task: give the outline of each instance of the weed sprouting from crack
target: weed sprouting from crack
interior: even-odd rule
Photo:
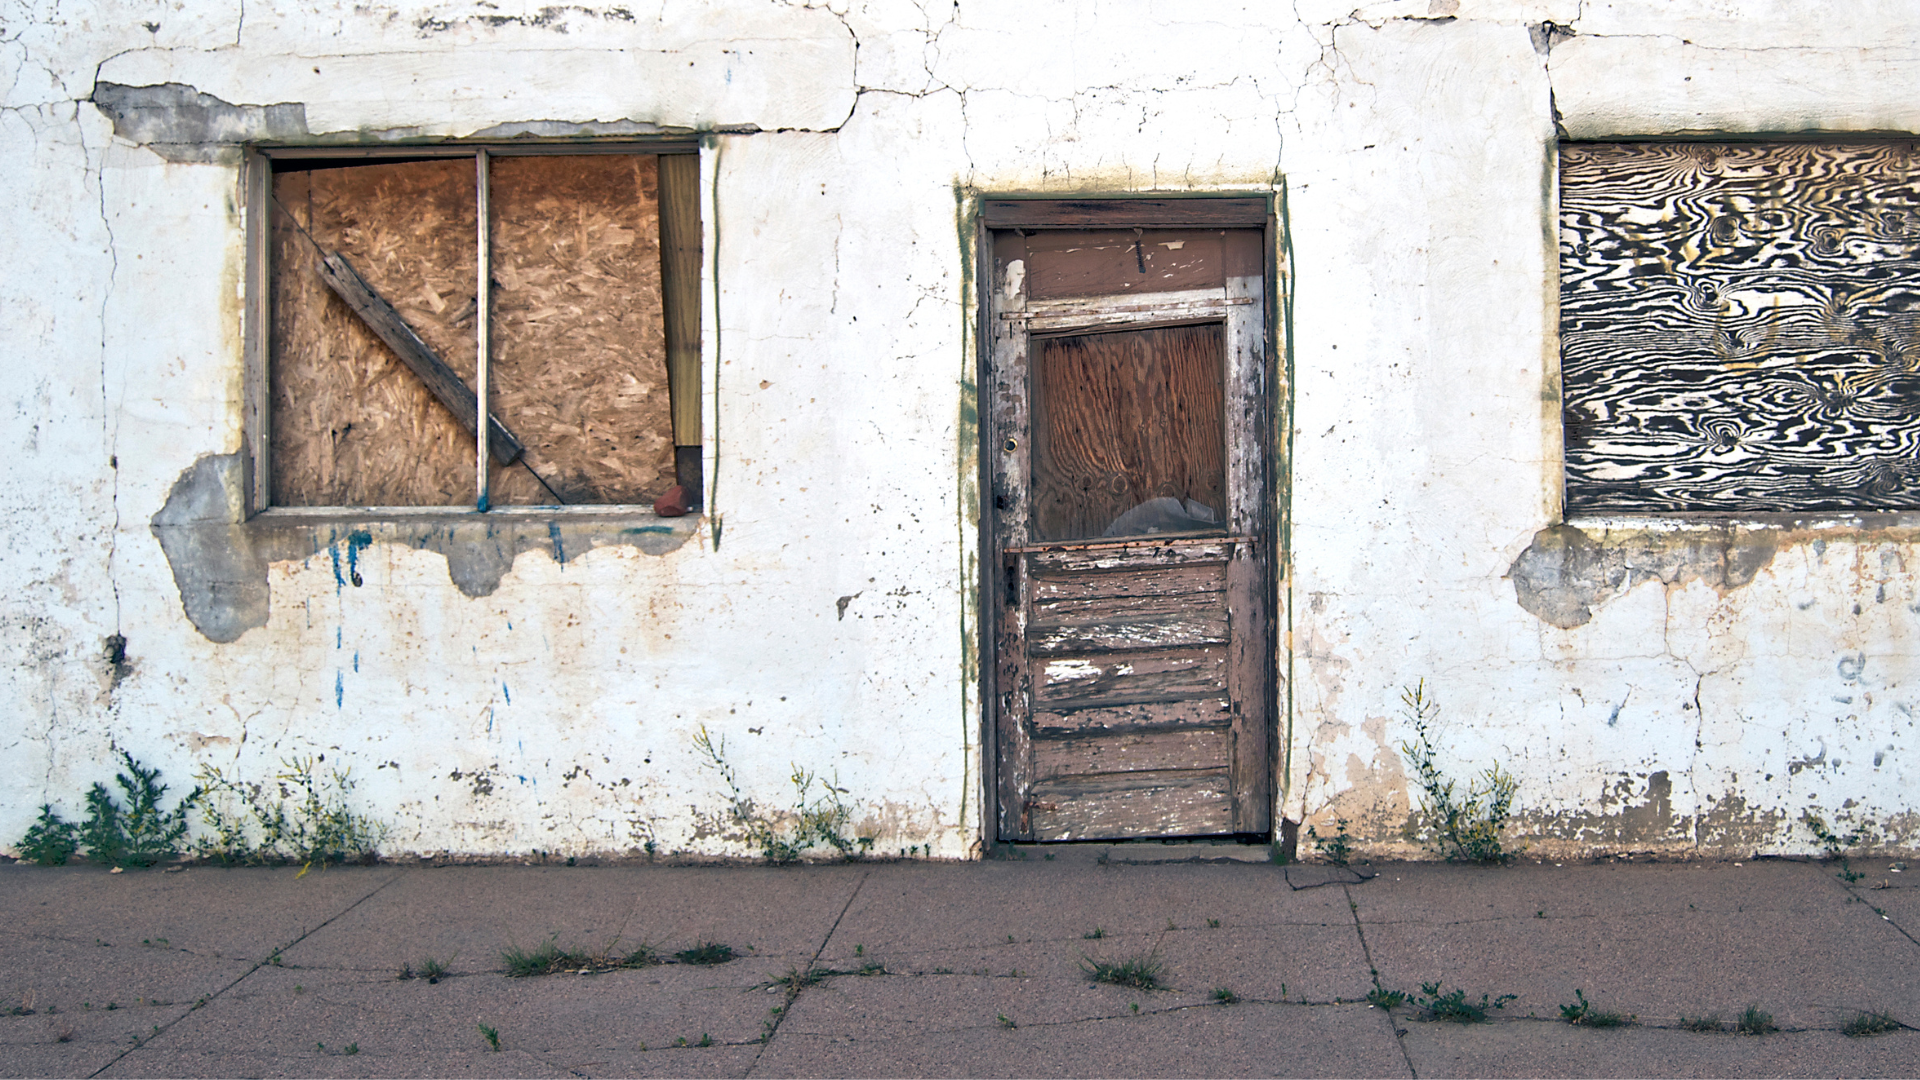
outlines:
[[[1572,1025],[1600,1028],[1608,1028],[1624,1026],[1633,1022],[1636,1017],[1612,1011],[1599,1009],[1586,999],[1582,989],[1576,989],[1576,1003],[1559,1006],[1561,1019]]]
[[[703,725],[693,738],[694,747],[706,758],[705,765],[715,770],[726,786],[730,816],[746,830],[748,844],[759,849],[767,862],[780,866],[796,862],[808,851],[823,845],[833,848],[843,860],[854,861],[872,850],[874,837],[847,837],[844,832],[853,816],[840,797],[848,792],[835,781],[820,780],[814,773],[792,764],[790,779],[796,790],[794,809],[774,816],[765,813],[741,789],[736,771],[726,757],[725,737],[716,741]],[[818,782],[821,794],[812,794]]]
[[[488,1043],[490,1051],[498,1052],[500,1047],[499,1033],[497,1028],[480,1021],[477,1025],[479,1032]]]
[[[729,962],[736,958],[736,954],[730,945],[711,942],[704,942],[694,947],[674,953],[674,960],[682,964],[702,966],[714,966]]]
[[[1852,1038],[1871,1037],[1902,1029],[1906,1026],[1887,1013],[1886,1012],[1860,1012],[1841,1029],[1843,1035]]]
[[[1755,1005],[1750,1004],[1735,1021],[1735,1030],[1744,1035],[1765,1035],[1779,1031],[1770,1013],[1760,1009]]]
[[[1223,1005],[1231,1005],[1239,1003],[1241,999],[1239,995],[1228,987],[1214,987],[1211,996],[1213,1000]]]
[[[1465,1024],[1488,1022],[1488,1010],[1503,1010],[1506,1004],[1518,998],[1513,994],[1504,994],[1494,999],[1485,993],[1477,1003],[1467,999],[1465,991],[1458,988],[1443,994],[1441,981],[1423,983],[1421,993],[1417,996],[1375,989],[1383,998],[1395,995],[1419,1009],[1424,1020]],[[1368,1001],[1372,1004],[1383,1004],[1370,993]]]
[[[652,948],[644,946],[626,953],[616,953],[610,949],[596,952],[579,949],[562,949],[553,937],[532,949],[525,949],[513,944],[502,950],[500,957],[508,977],[529,977],[563,973],[590,974],[649,966],[661,962]]]
[[[449,974],[449,968],[452,958],[444,962],[428,955],[415,963],[403,963],[397,976],[399,980],[423,979],[433,985]]]
[[[1095,982],[1148,991],[1164,989],[1164,966],[1156,950],[1152,953],[1111,960],[1098,959],[1082,955],[1080,969]]]
[[[1309,825],[1308,836],[1314,847],[1317,855],[1329,864],[1339,867],[1348,867],[1354,850],[1353,840],[1348,831],[1349,819],[1337,819],[1337,833],[1332,837],[1321,837],[1314,826]]]
[[[1715,1033],[1725,1031],[1727,1027],[1718,1013],[1709,1013],[1692,1017],[1683,1015],[1678,1018],[1678,1024],[1681,1029],[1699,1033]]]
[[[1857,828],[1844,834],[1836,834],[1829,827],[1823,815],[1810,810],[1803,813],[1802,820],[1826,852],[1825,858],[1829,863],[1837,858],[1842,866],[1836,876],[1850,884],[1860,881],[1865,875],[1851,869],[1848,852],[1870,839],[1869,830],[1863,827]]]

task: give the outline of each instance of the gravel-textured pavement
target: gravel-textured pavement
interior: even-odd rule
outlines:
[[[11,1076],[1920,1076],[1920,1032],[1904,1026],[1866,1037],[1844,1031],[1865,1013],[1920,1026],[1920,872],[1857,859],[1851,883],[1832,865],[1799,861],[1375,866],[1349,870],[1248,861],[1257,847],[1132,845],[1024,851],[1025,859],[967,864],[896,862],[786,867],[379,865],[310,871],[195,867],[110,874],[101,868],[0,865],[0,1074]],[[509,978],[502,952],[548,944],[584,956],[622,958],[647,948],[667,963]],[[1482,1023],[1444,1023],[1411,1003],[1384,1010],[1366,1000],[1375,988],[1419,996],[1431,983],[1470,1006],[1507,1000]],[[1098,983],[1088,969],[1136,960],[1158,969],[1158,990]],[[1572,1026],[1560,1018],[1578,992],[1599,1012],[1632,1018],[1620,1027]],[[730,946],[737,958],[714,966],[674,961],[673,954],[710,943]],[[1752,1005],[1779,1030],[1745,1035],[1732,1026]],[[447,969],[438,979],[400,977],[433,964]]]

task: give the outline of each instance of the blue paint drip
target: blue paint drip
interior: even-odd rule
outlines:
[[[507,684],[503,682],[502,685],[502,691],[505,698],[505,703],[511,706],[511,695]]]
[[[337,545],[330,543],[328,549],[331,557],[334,576],[336,580],[336,594],[339,595],[345,586],[346,582],[343,572],[340,555]]]
[[[492,732],[494,724],[494,715],[493,711],[490,707],[487,711],[487,729],[490,734]]]
[[[348,535],[348,577],[354,586],[358,587],[363,584],[363,580],[357,569],[357,565],[359,553],[369,547],[372,541],[370,533],[364,530],[357,530]],[[336,576],[338,576],[337,557],[336,553]]]
[[[344,684],[343,673],[337,670],[335,687],[336,705],[337,709],[343,707],[344,689]]]
[[[336,649],[343,647],[342,628],[337,626],[336,629]]]
[[[566,554],[560,529],[558,522],[549,522],[549,534],[552,547],[552,559],[564,568],[566,561]]]
[[[353,669],[356,674],[360,672],[360,657],[357,649],[353,656]]]

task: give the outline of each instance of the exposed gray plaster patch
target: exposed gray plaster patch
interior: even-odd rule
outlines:
[[[1769,533],[1728,528],[1711,531],[1606,533],[1598,541],[1574,526],[1558,525],[1539,530],[1509,570],[1520,606],[1549,623],[1565,630],[1583,625],[1592,619],[1594,608],[1650,579],[1674,586],[1698,579],[1720,590],[1743,587],[1774,558],[1777,540]]]
[[[527,120],[502,123],[474,132],[471,137],[477,139],[564,138],[611,136],[688,135],[696,133],[694,128],[663,126],[652,122],[621,119],[610,121]]]
[[[108,82],[96,83],[90,100],[112,121],[116,135],[147,147],[171,162],[214,162],[230,155],[239,144],[257,140],[305,138],[308,134],[304,104],[234,105],[184,84],[174,83],[135,87]]]
[[[355,519],[349,509],[336,518],[319,520],[267,515],[245,520],[246,454],[203,456],[179,476],[165,505],[149,522],[170,564],[186,616],[211,641],[226,643],[267,622],[271,603],[266,571],[273,562],[308,559],[342,543],[359,548],[378,543],[434,551],[446,557],[450,579],[468,598],[492,594],[522,551],[537,550],[571,559],[597,547],[626,544],[650,555],[664,555],[683,546],[699,529],[698,515],[663,520],[646,514],[612,515],[577,521],[532,516],[452,514],[409,519]]]

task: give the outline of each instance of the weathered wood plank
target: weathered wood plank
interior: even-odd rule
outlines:
[[[1030,800],[1034,839],[1043,841],[1224,834],[1232,831],[1232,802],[1226,769],[1197,772],[1184,771],[1126,774],[1115,777],[1076,778],[1035,783]]]
[[[995,743],[998,838],[1004,841],[1031,839],[1031,820],[1028,806],[1031,760],[1029,716],[1033,700],[1033,680],[1025,642],[1026,594],[1030,556],[1003,553],[1028,541],[1029,416],[1028,411],[1028,335],[998,313],[1023,310],[1027,302],[1024,241],[1018,235],[1002,235],[995,244],[991,296],[986,306],[990,378],[983,389],[986,472],[991,501],[992,553],[985,557],[988,599],[994,610],[994,684],[991,698]]]
[[[341,254],[329,253],[317,264],[320,277],[391,350],[412,371],[469,434],[474,434],[478,400],[473,389],[432,350],[382,296],[372,289]],[[490,416],[489,449],[494,459],[504,466],[517,461],[523,452],[521,441],[495,417]]]
[[[1028,619],[1029,652],[1035,656],[1096,650],[1223,644],[1228,640],[1226,593],[1201,593],[1182,595],[1059,601],[1035,605]]]
[[[701,446],[703,426],[701,407],[701,300],[702,237],[699,188],[700,164],[697,154],[664,154],[659,157],[659,241],[661,257],[662,296],[673,442],[678,446]],[[678,482],[685,484],[694,477],[681,476]]]
[[[1227,604],[1232,613],[1232,632],[1228,655],[1228,691],[1235,710],[1232,739],[1234,827],[1238,833],[1266,832],[1270,829],[1272,777],[1277,764],[1273,754],[1276,667],[1273,648],[1272,595],[1272,554],[1266,543],[1238,545],[1227,567]],[[1231,527],[1236,534],[1271,536],[1267,455],[1258,449],[1271,445],[1264,302],[1236,309],[1226,326],[1228,380],[1232,390],[1226,421],[1229,443],[1238,450],[1231,457]],[[1261,278],[1229,278],[1228,292],[1236,297],[1265,299]]]
[[[1033,704],[1058,708],[1140,703],[1224,693],[1226,688],[1227,649],[1219,646],[1036,659],[1032,666]]]
[[[1113,571],[1035,576],[1031,584],[1033,600],[1042,607],[1052,601],[1086,600],[1098,598],[1151,597],[1223,592],[1226,586],[1224,563],[1207,563],[1198,565],[1169,567],[1146,571]]]
[[[1059,738],[1108,732],[1158,730],[1185,727],[1228,725],[1234,719],[1230,700],[1223,696],[1183,700],[1064,710],[1036,710],[1031,717],[1035,736]]]
[[[1202,227],[1261,227],[1268,215],[1266,198],[1215,197],[1171,199],[984,199],[981,213],[987,229]]]
[[[1036,738],[1033,744],[1033,775],[1036,783],[1070,777],[1176,769],[1226,769],[1230,764],[1230,731],[1225,725],[1145,732],[1131,732],[1062,739]]]
[[[1231,556],[1236,543],[1230,540],[1160,541],[1142,539],[1136,544],[1115,548],[1099,548],[1086,551],[1066,550],[1043,550],[1032,553],[1029,565],[1035,575],[1056,575],[1079,572],[1155,569],[1189,565],[1224,564]]]
[[[1915,247],[1920,191],[1913,178],[1920,147],[1906,139],[1885,142],[1813,143],[1570,144],[1560,148],[1560,324],[1567,510],[1597,512],[1900,510],[1920,507],[1920,381],[1910,362],[1920,330],[1920,253]]]
[[[1196,291],[1212,291],[1217,299],[1228,275],[1259,273],[1257,234],[1243,230],[1210,230],[1126,229],[1105,231],[1040,232],[1027,238],[1033,310],[1043,310],[1062,298],[1110,298],[1124,296],[1155,300],[1158,293],[1175,302]]]

